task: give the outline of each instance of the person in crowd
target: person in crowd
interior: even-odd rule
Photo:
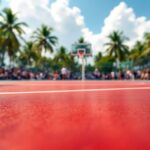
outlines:
[[[42,71],[40,72],[36,72],[29,70],[18,68],[14,68],[8,69],[0,68],[0,80],[47,80],[51,79],[55,80],[62,79],[64,80],[69,79],[81,79],[79,75],[76,76],[76,74],[70,70],[69,70],[65,67],[64,67],[60,70],[60,74],[57,72],[53,72],[53,73],[46,71],[47,72]],[[118,79],[119,80],[130,80],[134,79],[139,80],[139,79],[144,80],[150,80],[150,69],[136,70],[127,70],[115,72],[113,71],[109,73],[107,73],[101,72],[101,74],[97,68],[96,68],[92,74],[91,72],[92,77],[93,75],[95,79],[110,80]]]
[[[59,79],[59,75],[58,71],[54,71],[53,76],[53,80],[58,80]]]
[[[67,79],[67,68],[66,67],[62,67],[61,72],[62,79],[65,80]]]
[[[99,68],[96,68],[93,73],[93,74],[95,78],[96,79],[100,79],[100,75],[101,75],[99,70],[97,69]]]

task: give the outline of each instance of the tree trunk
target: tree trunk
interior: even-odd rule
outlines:
[[[4,59],[5,53],[2,53],[0,56],[0,65],[1,67],[5,66]]]
[[[9,67],[12,68],[13,66],[13,57],[11,55],[9,62]]]
[[[120,70],[120,61],[117,57],[116,62],[117,71],[118,70]]]

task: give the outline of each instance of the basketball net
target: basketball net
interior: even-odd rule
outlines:
[[[81,59],[85,56],[85,52],[83,51],[78,51],[78,55]]]
[[[78,51],[78,56],[82,61],[82,79],[84,82],[85,78],[85,65],[84,61],[85,51]]]

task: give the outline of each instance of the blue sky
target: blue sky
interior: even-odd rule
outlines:
[[[85,22],[88,28],[92,30],[95,34],[96,33],[101,31],[101,28],[104,24],[104,19],[108,16],[112,9],[116,6],[121,2],[123,1],[119,0],[70,0],[70,1],[69,5],[72,7],[76,6],[80,8],[82,16],[83,14],[85,21]],[[150,8],[150,1],[148,0],[124,0],[128,6],[134,9],[136,15],[139,16],[144,16],[148,19],[150,19],[149,6]],[[9,0],[1,0],[2,4],[6,6],[7,6],[7,1],[11,1]],[[56,0],[49,0],[49,3],[51,3]],[[107,1],[109,2],[106,2]]]
[[[123,1],[119,0],[70,0],[70,6],[78,6],[81,10],[82,15],[84,16],[86,25],[95,33],[99,32],[100,31],[102,26],[103,26],[104,20],[109,14],[111,10],[121,2]],[[150,19],[150,0],[126,0],[124,1],[128,6],[133,8],[137,16],[144,16]]]

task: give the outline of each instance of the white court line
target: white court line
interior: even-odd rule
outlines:
[[[118,82],[119,81],[115,82],[111,81],[105,82],[102,81],[101,83],[101,81],[96,83],[94,81],[93,83],[81,81],[82,82],[76,82],[78,83],[74,82],[75,83],[71,82],[70,83],[68,82],[69,83],[65,82],[67,83],[61,82],[57,82],[53,83],[55,82],[49,83],[39,83],[41,82],[37,83],[39,82],[35,83],[25,82],[19,82],[21,83],[17,82],[13,83],[14,82],[10,83],[12,82],[4,83],[0,83],[0,85],[11,86],[11,85],[16,86],[64,86],[65,83],[65,86],[80,86],[78,85],[82,86],[85,85],[102,86],[100,85],[104,86],[105,85],[112,86],[112,84],[119,85],[123,84],[126,85],[132,85],[136,86],[143,85],[150,85],[150,81],[149,83],[140,81],[138,82],[126,82],[128,81]]]
[[[54,93],[66,93],[81,92],[90,92],[105,91],[117,91],[132,90],[150,90],[150,87],[133,87],[131,88],[112,88],[96,89],[84,89],[68,90],[63,90],[47,91],[35,91],[19,92],[0,92],[0,95],[14,95],[29,94],[39,94]]]

